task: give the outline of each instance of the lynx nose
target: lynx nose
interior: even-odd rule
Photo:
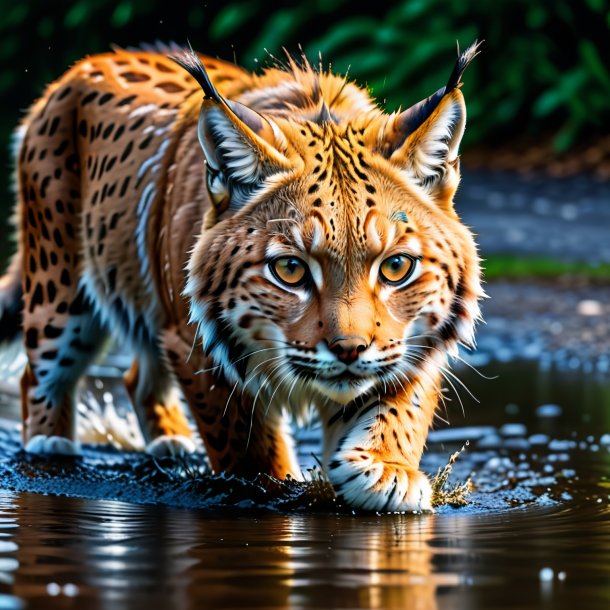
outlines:
[[[328,347],[337,357],[340,360],[347,365],[353,363],[364,350],[368,347],[367,342],[362,336],[340,336],[330,340]]]

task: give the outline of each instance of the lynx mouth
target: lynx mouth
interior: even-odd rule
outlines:
[[[375,385],[377,378],[370,376],[364,377],[355,375],[350,373],[344,373],[339,376],[327,379],[322,379],[318,378],[312,381],[312,387],[316,389],[319,393],[328,398],[337,402],[344,404],[370,391]]]

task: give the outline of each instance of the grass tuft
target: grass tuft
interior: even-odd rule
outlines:
[[[471,479],[469,478],[464,482],[458,482],[452,487],[448,487],[449,479],[456,461],[463,451],[465,451],[469,444],[467,441],[462,448],[451,455],[448,462],[443,468],[439,468],[436,475],[432,481],[432,505],[436,507],[444,505],[456,506],[464,506],[468,504],[468,496],[472,490],[473,486]]]

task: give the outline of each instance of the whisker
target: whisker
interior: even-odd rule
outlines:
[[[242,396],[247,386],[256,376],[256,370],[267,363],[275,361],[284,358],[284,354],[276,357],[269,358],[265,360],[257,365],[252,369],[251,374],[247,381],[245,381],[241,392]]]
[[[293,372],[290,368],[286,363],[287,370],[288,368],[288,373],[281,379],[273,393],[270,399],[268,408],[271,406],[273,399],[275,395],[281,386],[284,381],[289,375],[293,374]]]
[[[454,385],[451,381],[444,373],[444,371],[440,370],[440,372],[443,377],[451,387],[456,395],[460,404],[462,411],[464,418],[465,416],[465,410],[463,402],[459,393]]]
[[[476,402],[480,404],[480,402],[476,397],[464,383],[463,381],[459,379],[459,377],[449,370],[444,367],[441,367],[441,370],[445,372],[458,382],[466,391]]]
[[[223,413],[223,417],[225,416],[231,399],[239,383],[239,379],[235,384],[227,400]],[[284,356],[280,356],[278,357],[272,358],[264,361],[255,367],[255,369],[264,364],[272,360],[276,360]],[[244,383],[244,387],[242,389],[242,394],[248,384],[252,379],[254,375],[252,375],[249,380]]]
[[[231,399],[239,383],[238,379],[233,387],[232,391],[230,393],[226,402],[225,407],[223,411],[223,415],[222,417],[224,418],[227,412],[228,407]]]
[[[190,351],[188,356],[186,360],[187,364],[189,362],[193,354],[197,341],[200,337],[199,334],[201,325],[201,321],[199,321],[196,328],[194,337]]]
[[[486,376],[473,365],[458,355],[451,356],[464,364],[472,370],[478,375],[482,378],[486,380],[494,380],[499,378],[499,375],[491,376]]]
[[[272,347],[270,348],[263,348],[249,353],[239,358],[234,361],[229,362],[229,366],[232,366],[243,360],[263,351],[267,351],[284,349],[284,347]],[[220,364],[206,369],[201,369],[195,372],[195,374],[200,374],[209,372],[227,365],[224,364]]]

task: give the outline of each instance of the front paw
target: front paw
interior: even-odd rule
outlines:
[[[348,451],[335,456],[328,469],[330,480],[338,496],[350,506],[357,509],[380,512],[419,512],[432,510],[432,487],[426,475],[419,471],[399,464],[384,462],[372,453],[367,451]]]
[[[198,450],[195,442],[189,437],[178,435],[164,435],[157,438],[146,446],[146,453],[156,457],[176,457],[194,453]]]
[[[27,441],[24,446],[24,450],[28,453],[38,455],[68,455],[73,456],[80,455],[80,447],[78,443],[70,439],[59,436],[48,436],[40,434],[34,436]]]

